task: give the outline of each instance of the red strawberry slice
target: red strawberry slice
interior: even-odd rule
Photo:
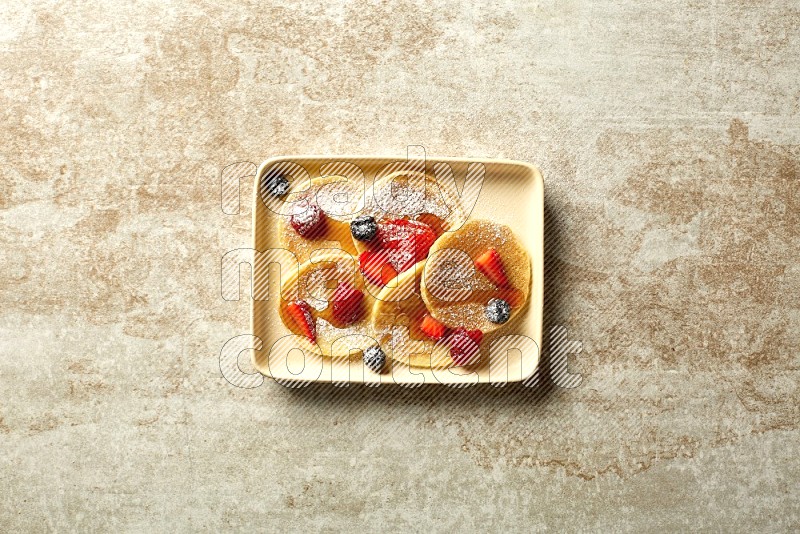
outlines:
[[[420,325],[420,330],[429,337],[435,340],[439,340],[446,334],[447,328],[445,325],[438,321],[428,314],[426,314],[423,318]]]
[[[378,226],[377,239],[381,248],[389,251],[390,261],[398,272],[403,272],[419,261],[425,259],[431,246],[436,239],[436,234],[429,224],[420,221],[401,219],[390,219],[381,222]]]
[[[311,307],[304,301],[294,301],[287,304],[287,311],[296,328],[291,328],[292,331],[299,332],[314,342],[316,341],[316,327],[311,312]]]
[[[465,365],[476,362],[479,357],[480,353],[479,344],[483,336],[481,330],[474,330],[468,331],[460,326],[454,330],[447,339],[448,344],[450,347],[450,355],[456,365]]]
[[[332,311],[334,317],[338,321],[344,324],[349,324],[354,322],[362,316],[363,309],[361,305],[363,300],[363,293],[355,288],[349,282],[343,281],[338,284],[332,298],[333,302]]]
[[[381,277],[382,285],[387,285],[398,276],[399,272],[395,269],[391,263],[387,263],[383,268],[381,272]]]
[[[476,259],[474,263],[476,268],[482,273],[494,284],[499,287],[504,288],[508,286],[509,284],[499,253],[494,248],[490,248]]]
[[[374,250],[366,250],[359,255],[359,268],[364,277],[374,284],[381,286],[385,286],[397,276],[398,272],[390,262],[389,257],[386,251]]]

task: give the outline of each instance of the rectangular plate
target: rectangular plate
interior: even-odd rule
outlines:
[[[487,350],[483,351],[482,363],[470,370],[459,368],[438,370],[394,365],[388,373],[376,374],[366,369],[359,358],[345,361],[311,355],[303,355],[301,351],[271,350],[280,348],[277,340],[292,333],[283,324],[277,311],[280,292],[278,269],[270,270],[266,296],[261,300],[253,298],[251,324],[252,334],[262,341],[261,349],[253,351],[253,365],[261,373],[283,383],[318,381],[340,384],[351,383],[420,385],[424,383],[462,385],[491,382],[497,384],[522,381],[533,374],[539,362],[542,333],[543,280],[543,179],[538,169],[524,161],[426,157],[426,170],[432,174],[435,163],[442,162],[450,165],[459,187],[463,187],[468,165],[477,161],[485,166],[485,180],[470,219],[487,219],[508,225],[528,250],[532,266],[532,285],[529,301],[512,333],[534,341],[513,345],[520,350],[504,350],[501,358],[487,358]],[[277,162],[292,162],[305,168],[312,178],[318,176],[320,167],[328,162],[350,162],[363,169],[368,189],[379,170],[389,163],[405,160],[395,157],[344,156],[282,156],[269,159],[260,165],[256,174],[253,215],[254,249],[260,252],[280,247],[277,231],[277,215],[267,208],[259,195],[259,183],[266,169]],[[254,261],[253,279],[255,288],[267,274],[267,268]]]

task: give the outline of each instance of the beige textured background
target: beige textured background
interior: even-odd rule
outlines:
[[[490,3],[337,2],[280,6],[215,2],[5,2],[0,9],[0,387],[0,529],[8,532],[62,530],[184,531],[371,528],[434,531],[554,529],[784,531],[800,529],[800,389],[800,9],[795,2],[669,1]],[[235,389],[220,377],[218,355],[224,340],[248,330],[248,302],[223,302],[219,293],[219,261],[225,251],[250,244],[250,212],[226,217],[219,209],[219,171],[225,164],[288,153],[405,153],[406,144],[424,144],[431,155],[520,158],[538,164],[546,177],[546,325],[564,325],[584,350],[570,357],[570,370],[583,376],[581,387],[468,391],[316,388],[293,392],[269,382],[254,390]]]

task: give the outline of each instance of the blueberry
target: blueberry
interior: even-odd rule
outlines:
[[[378,346],[374,346],[365,350],[363,354],[363,360],[365,365],[372,371],[376,373],[380,373],[384,366],[386,361],[386,356],[382,349]]]
[[[496,298],[492,298],[488,303],[485,310],[486,317],[490,321],[497,324],[502,324],[508,321],[511,313],[511,308],[508,302],[502,299]]]
[[[372,240],[375,236],[377,232],[377,224],[375,220],[372,216],[359,216],[352,221],[350,225],[352,236],[357,240],[365,242]]]
[[[274,171],[272,171],[264,176],[262,187],[274,196],[279,197],[285,195],[289,190],[290,184],[285,175]]]

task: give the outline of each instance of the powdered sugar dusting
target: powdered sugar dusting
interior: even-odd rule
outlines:
[[[341,337],[347,335],[360,335],[372,337],[373,333],[367,323],[355,323],[344,328],[338,328],[334,326],[326,320],[318,317],[316,320],[317,332],[317,336],[326,340],[332,342]]]
[[[334,176],[326,178],[332,179],[331,183],[324,183],[317,185],[314,189],[313,194],[317,204],[327,216],[335,220],[349,222],[362,211],[365,205],[365,193],[363,189],[363,180],[359,185],[352,181],[348,181],[341,177]],[[338,177],[342,180],[337,181]]]
[[[435,297],[448,302],[463,300],[469,297],[473,289],[473,279],[474,269],[472,259],[465,252],[455,249],[441,249],[429,257],[427,271],[432,274],[427,280],[428,289]]]
[[[321,311],[327,308],[335,290],[337,282],[345,280],[352,282],[353,277],[352,268],[352,262],[349,260],[337,261],[332,265],[326,266],[322,264],[317,268],[311,270],[303,275],[301,279],[301,294],[308,303],[317,311]]]
[[[456,199],[445,199],[442,191],[435,179],[421,173],[404,173],[400,172],[386,177],[376,181],[372,196],[367,203],[367,212],[376,213],[386,213],[394,216],[412,218],[424,214],[431,214],[443,220],[447,219],[454,209],[459,209]]]
[[[484,329],[486,325],[485,308],[483,304],[471,302],[472,303],[464,303],[457,306],[445,307],[439,309],[437,313],[438,319],[447,325],[454,328],[460,326],[469,329]]]
[[[318,344],[327,346],[327,353],[337,359],[348,359],[353,357],[353,351],[362,351],[377,344],[374,334],[367,323],[357,323],[350,325],[345,328],[337,328],[325,319],[317,317],[316,322]]]
[[[510,230],[507,226],[496,223],[490,222],[484,225],[484,227],[489,235],[489,240],[497,245],[502,245],[506,243],[511,236]]]

